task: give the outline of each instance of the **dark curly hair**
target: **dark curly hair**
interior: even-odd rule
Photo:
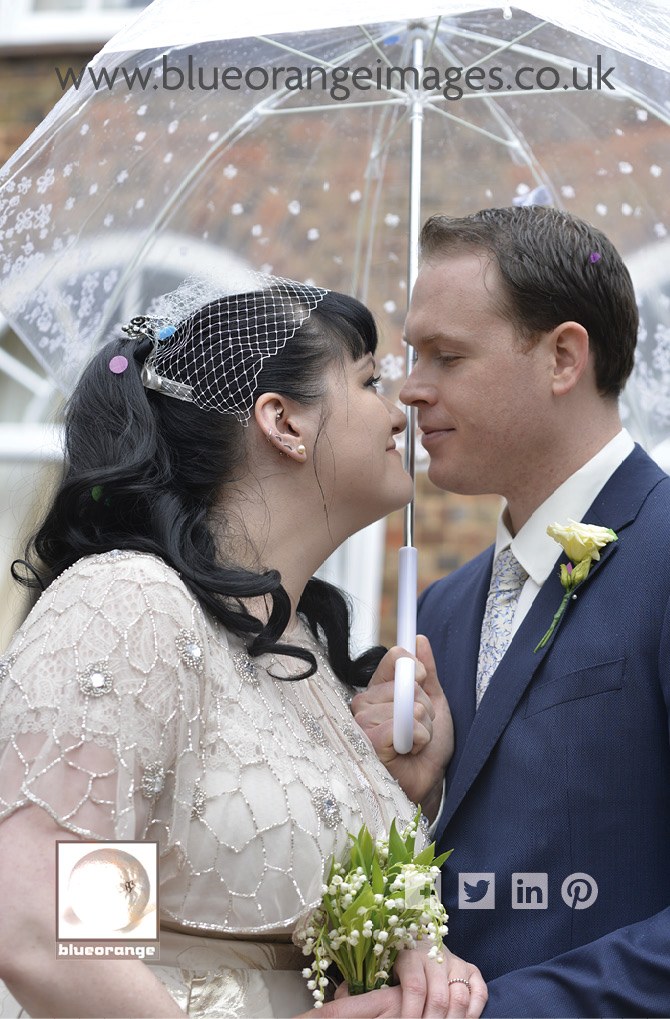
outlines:
[[[308,650],[279,642],[290,618],[290,600],[276,569],[259,573],[219,560],[211,526],[211,513],[225,484],[239,477],[245,458],[244,427],[232,415],[209,411],[145,388],[139,375],[152,343],[124,337],[108,343],[88,364],[65,410],[66,455],[62,479],[43,523],[28,544],[25,562],[32,575],[19,574],[16,561],[11,569],[16,580],[34,590],[43,589],[80,558],[114,549],[126,549],[157,555],[177,572],[203,607],[231,631],[245,639],[252,657],[268,652],[293,655],[309,663],[303,679],[317,671],[314,657]],[[330,291],[277,355],[266,359],[257,380],[256,396],[275,391],[303,404],[322,400],[326,393],[325,372],[329,365],[348,356],[355,360],[376,349],[377,331],[371,313],[356,299]],[[341,590],[314,577],[306,585],[298,606],[316,637],[325,640],[331,665],[339,677],[351,686],[365,686],[386,649],[374,647],[353,661],[349,653],[349,606]],[[265,624],[250,614],[239,599],[269,596],[272,608]],[[130,367],[118,376],[109,371],[109,360],[116,355],[126,355]],[[225,298],[195,313],[205,319]]]

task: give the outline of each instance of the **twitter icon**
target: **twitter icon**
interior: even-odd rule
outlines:
[[[459,909],[495,909],[495,873],[469,873],[459,873],[459,890],[458,905]]]

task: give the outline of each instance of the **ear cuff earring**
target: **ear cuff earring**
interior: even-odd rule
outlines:
[[[278,434],[274,435],[274,437],[276,440],[288,450],[292,452],[294,448],[288,443],[284,442]],[[272,444],[273,434],[269,429],[267,439],[268,443]],[[280,450],[278,450],[280,456],[285,456],[286,454]]]
[[[291,452],[294,451],[292,446],[288,443],[284,442],[279,435],[275,434],[274,437],[283,447]],[[306,451],[305,446],[301,443],[295,451],[302,456]],[[271,430],[268,430],[267,441],[272,445],[273,434]],[[281,450],[278,450],[280,456],[285,456],[288,455]]]

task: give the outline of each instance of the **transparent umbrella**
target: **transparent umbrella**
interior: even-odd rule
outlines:
[[[400,331],[416,263],[417,221],[436,211],[458,215],[536,194],[605,228],[633,268],[643,312],[639,362],[623,408],[632,432],[653,451],[670,436],[670,271],[668,265],[670,118],[670,12],[666,4],[589,0],[557,4],[539,0],[489,9],[456,0],[327,1],[317,6],[255,4],[233,10],[215,0],[155,0],[136,23],[105,46],[0,175],[0,309],[66,393],[92,350],[179,278],[224,261],[314,282],[356,294],[376,312],[387,345],[381,368],[389,384],[404,373]]]

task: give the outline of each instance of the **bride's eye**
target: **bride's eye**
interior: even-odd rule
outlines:
[[[381,375],[377,376],[373,376],[368,379],[365,384],[366,387],[370,387],[379,388],[381,381]]]

